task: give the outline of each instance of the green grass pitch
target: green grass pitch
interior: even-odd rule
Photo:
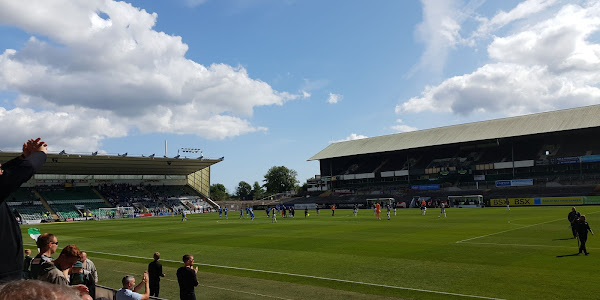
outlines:
[[[219,218],[217,213],[189,215],[189,221],[183,223],[179,216],[31,225],[22,226],[25,248],[36,248],[26,232],[28,228],[35,227],[58,236],[61,248],[72,243],[86,251],[99,270],[99,285],[120,288],[120,279],[127,274],[135,275],[138,281],[155,251],[161,252],[161,259],[166,276],[161,282],[161,297],[178,300],[178,288],[175,275],[183,254],[192,253],[200,269],[198,276],[201,285],[195,290],[199,299],[486,299],[599,299],[600,287],[596,282],[600,256],[598,236],[589,236],[588,245],[589,256],[577,255],[577,240],[572,239],[567,217],[570,207],[514,207],[509,211],[503,208],[447,209],[447,218],[438,218],[440,209],[429,209],[424,217],[418,209],[398,209],[398,215],[387,220],[383,211],[381,221],[376,220],[371,210],[360,210],[357,218],[349,210],[337,209],[334,218],[329,210],[322,210],[319,217],[313,209],[308,218],[299,210],[295,219],[279,217],[276,225],[261,211],[256,211],[257,220],[239,219],[239,212],[230,212],[229,219]],[[578,209],[588,217],[591,228],[600,232],[600,206],[586,206]]]

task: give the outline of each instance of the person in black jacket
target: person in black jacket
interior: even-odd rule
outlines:
[[[42,167],[46,160],[46,143],[39,138],[31,139],[23,144],[22,154],[18,157],[0,165],[0,241],[2,241],[2,247],[0,247],[0,283],[21,279],[22,277],[24,259],[23,252],[23,245],[21,233],[19,225],[14,215],[9,208],[6,202],[8,196],[26,182]]]
[[[160,258],[160,253],[156,251],[153,255],[154,259],[148,266],[149,284],[150,292],[150,296],[159,297],[160,283],[160,277],[165,277],[162,268],[162,264],[158,261]]]
[[[581,215],[578,211],[577,213],[575,206],[574,208],[573,206],[571,212],[569,212],[568,217],[568,221],[570,222],[573,236],[573,238],[576,238],[577,234],[576,227],[576,223]]]
[[[191,254],[187,254],[183,256],[184,266],[180,267],[177,271],[177,277],[180,289],[180,300],[196,300],[194,288],[198,285],[197,277],[198,267],[193,267],[194,258]]]
[[[579,251],[579,255],[583,252],[586,256],[590,254],[589,253],[586,248],[587,236],[588,231],[592,233],[593,236],[594,234],[589,225],[586,221],[586,218],[583,214],[576,222],[576,229],[579,239],[580,244]]]

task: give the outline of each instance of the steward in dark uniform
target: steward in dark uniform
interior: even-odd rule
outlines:
[[[577,221],[581,215],[579,212],[577,212],[575,207],[572,207],[572,211],[568,213],[568,221],[570,222],[573,236],[573,238],[576,238],[577,235],[576,226],[575,226]]]
[[[586,249],[585,245],[587,240],[587,235],[588,231],[592,233],[593,236],[594,234],[586,220],[585,216],[582,215],[575,223],[576,230],[580,241],[579,254],[584,253],[585,255],[589,254]]]

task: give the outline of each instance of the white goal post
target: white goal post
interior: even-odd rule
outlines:
[[[135,213],[135,209],[132,207],[116,207],[114,208],[99,208],[99,213],[98,218],[102,219],[121,218],[127,218],[132,217]]]

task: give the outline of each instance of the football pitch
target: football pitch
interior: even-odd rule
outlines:
[[[599,299],[600,287],[596,282],[600,260],[600,243],[597,236],[589,236],[587,246],[590,256],[577,255],[578,243],[572,237],[567,218],[570,207],[512,207],[509,211],[503,208],[446,209],[447,217],[438,218],[440,209],[429,209],[424,217],[418,209],[401,209],[388,220],[382,210],[382,220],[376,220],[372,210],[360,210],[356,218],[351,211],[338,209],[332,218],[330,210],[321,209],[319,217],[313,209],[305,220],[303,211],[298,210],[294,219],[279,217],[274,225],[263,211],[256,211],[257,219],[239,219],[239,212],[229,212],[229,219],[219,218],[217,213],[188,215],[189,221],[183,222],[179,216],[29,225],[21,226],[25,248],[35,249],[34,242],[27,234],[27,229],[33,227],[56,234],[60,243],[59,249],[69,244],[77,244],[98,267],[100,285],[119,289],[122,276],[135,274],[137,283],[155,251],[159,251],[166,276],[161,281],[161,298],[179,299],[176,271],[184,254],[192,254],[199,269],[196,293],[198,299],[574,299]],[[586,206],[577,208],[587,219],[592,229],[600,233],[600,206]]]

